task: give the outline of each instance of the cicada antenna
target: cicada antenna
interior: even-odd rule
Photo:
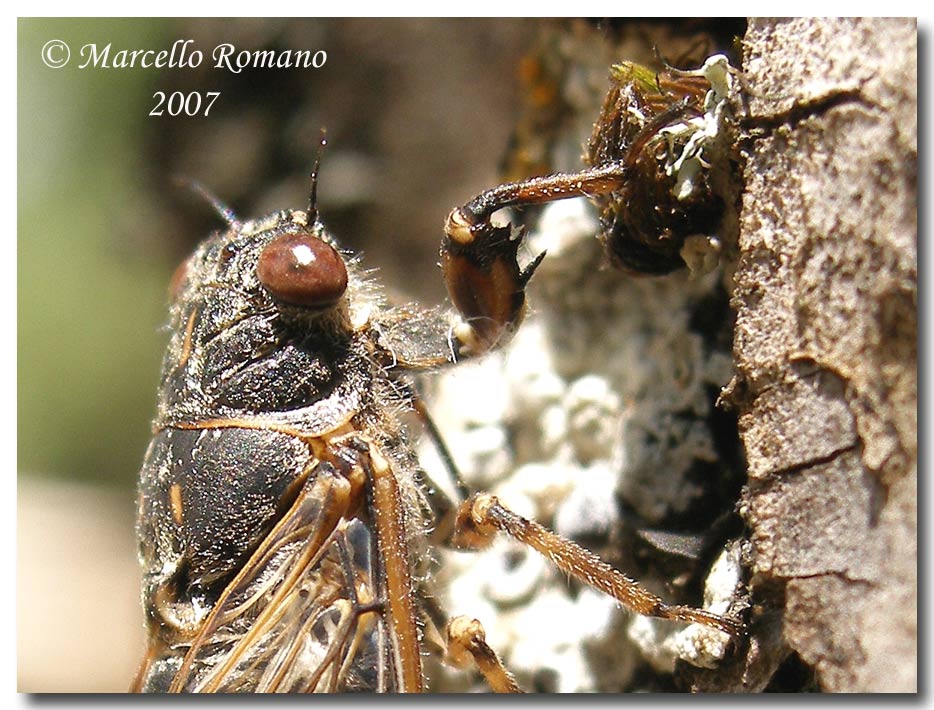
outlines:
[[[222,201],[201,183],[193,179],[185,177],[176,177],[173,182],[178,186],[192,191],[211,205],[217,215],[226,222],[228,226],[235,227],[239,225],[240,221],[232,209]]]
[[[318,148],[314,164],[313,169],[310,175],[311,180],[308,215],[308,223],[314,223],[317,219],[317,194],[318,178],[320,163],[323,151],[327,144],[326,129],[322,128],[320,132]]]

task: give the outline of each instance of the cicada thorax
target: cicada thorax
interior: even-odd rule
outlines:
[[[352,368],[353,330],[347,323],[347,308],[340,299],[347,287],[347,271],[339,253],[328,241],[321,225],[306,227],[289,214],[281,214],[271,221],[239,226],[208,241],[190,258],[172,309],[172,338],[163,364],[158,423],[295,411],[307,407],[323,408],[321,402],[347,379],[344,370]],[[284,256],[296,252],[326,273],[336,271],[331,285],[324,276],[301,291],[301,281],[290,283],[280,272],[291,272]],[[318,298],[319,304],[280,302],[262,281],[263,277],[279,289],[292,288],[286,295],[294,300]],[[332,428],[340,415],[335,414],[317,427],[323,430]],[[315,244],[316,255],[308,245]]]
[[[680,254],[685,238],[693,234],[712,234],[716,232],[723,210],[723,201],[710,187],[706,170],[694,176],[695,185],[689,195],[679,197],[674,194],[676,179],[670,168],[688,138],[664,135],[663,130],[677,124],[686,124],[703,116],[705,97],[710,87],[708,80],[698,76],[676,76],[670,71],[657,72],[637,64],[625,62],[611,68],[611,84],[587,146],[586,162],[595,167],[619,161],[625,162],[628,179],[612,192],[593,197],[601,213],[601,238],[614,265],[633,273],[664,274],[686,266]]]
[[[144,690],[236,690],[393,689],[399,676],[390,654],[395,632],[377,601],[387,597],[368,490],[374,453],[395,435],[372,425],[387,403],[374,401],[389,385],[371,381],[379,375],[377,345],[364,326],[355,326],[347,291],[358,287],[341,255],[319,223],[309,225],[304,213],[293,211],[231,228],[205,242],[173,279],[172,337],[163,365],[156,431],[141,470],[138,529],[151,648],[137,685]]]

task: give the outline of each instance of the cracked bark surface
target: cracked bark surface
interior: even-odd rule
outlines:
[[[817,686],[826,691],[913,691],[917,690],[917,30],[915,20],[795,20],[751,20],[744,40],[744,84],[748,101],[745,182],[733,305],[737,311],[734,352],[737,373],[727,395],[739,410],[740,431],[748,459],[749,482],[740,505],[751,533],[750,563],[753,597],[762,607],[780,607],[780,634],[775,613],[753,617],[753,638],[745,659],[719,689],[756,689],[791,651],[813,670]]]

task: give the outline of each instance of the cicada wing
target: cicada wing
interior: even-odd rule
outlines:
[[[390,629],[378,600],[378,550],[375,537],[366,522],[358,517],[362,495],[327,465],[319,465],[311,474],[294,504],[268,535],[218,599],[186,651],[169,689],[173,692],[296,692],[393,691],[397,674],[393,667]]]

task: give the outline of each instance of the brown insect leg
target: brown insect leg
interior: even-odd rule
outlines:
[[[435,447],[444,466],[454,485],[459,498],[458,503],[462,503],[469,495],[469,490],[462,477],[450,451],[442,435],[428,409],[424,400],[418,391],[413,388],[410,391],[410,398],[414,411],[425,427],[427,432]]]
[[[462,319],[463,326],[456,327],[453,333],[456,355],[477,355],[503,343],[523,319],[525,302],[524,287],[541,257],[524,271],[520,271],[517,256],[522,234],[513,235],[512,227],[497,227],[487,222],[474,230],[462,221],[459,211],[455,211],[449,219],[447,227],[448,233],[442,244],[441,265],[448,292]]]
[[[388,461],[371,445],[368,450],[373,480],[373,507],[379,544],[383,557],[386,579],[387,606],[394,636],[397,666],[400,670],[400,692],[424,692],[413,582],[411,575],[404,509],[397,482]]]
[[[466,547],[481,548],[489,544],[498,530],[531,547],[544,556],[564,572],[609,595],[637,613],[647,616],[697,623],[720,630],[734,637],[741,637],[745,632],[745,627],[741,622],[700,609],[678,605],[667,605],[661,599],[577,544],[563,538],[534,522],[521,517],[502,506],[496,497],[488,494],[477,494],[464,503],[459,511],[454,543]]]
[[[135,677],[128,691],[130,693],[142,693],[143,684],[151,666],[159,656],[163,646],[162,642],[155,640],[151,640],[148,645],[146,654],[138,669]]]
[[[445,659],[450,665],[460,669],[465,669],[473,663],[482,674],[493,691],[499,693],[523,693],[514,677],[505,667],[496,653],[487,643],[483,626],[478,620],[463,616],[459,616],[450,620],[446,628],[447,644]]]
[[[473,228],[488,222],[494,212],[510,206],[521,206],[544,203],[574,197],[606,194],[621,187],[628,177],[628,168],[621,162],[608,162],[598,166],[571,173],[557,173],[504,184],[483,192],[462,207],[453,211],[448,219],[446,233],[453,239],[460,241],[464,236],[456,230],[459,222]],[[455,215],[460,215],[460,219],[455,219]]]
[[[463,352],[477,354],[500,344],[520,323],[524,313],[524,287],[543,258],[544,253],[523,269],[518,268],[517,251],[524,234],[509,227],[498,227],[489,222],[493,213],[508,206],[535,204],[584,195],[606,194],[619,188],[626,180],[628,169],[619,161],[573,173],[560,173],[502,185],[483,192],[465,205],[452,211],[447,220],[441,253],[441,264],[449,295],[468,327],[454,334]]]

